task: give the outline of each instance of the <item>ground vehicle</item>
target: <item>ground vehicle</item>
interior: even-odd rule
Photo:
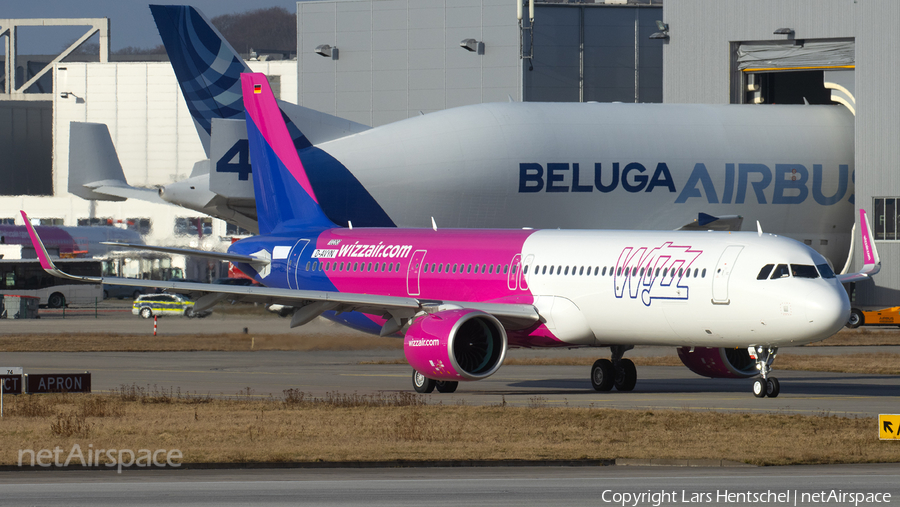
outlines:
[[[208,315],[208,312],[195,315],[193,311],[194,302],[184,295],[178,294],[146,294],[138,297],[133,304],[132,313],[147,319],[157,315],[182,315],[191,318],[195,316],[203,318]]]
[[[850,316],[846,327],[853,329],[863,325],[896,325],[900,326],[900,306],[893,307],[874,310],[864,310],[852,307]]]
[[[52,308],[61,308],[69,304],[93,304],[103,298],[102,285],[57,278],[45,272],[37,259],[0,259],[0,294],[27,296],[35,296],[40,298],[40,305]],[[90,259],[59,260],[59,265],[87,276],[96,276],[102,273],[102,261]]]

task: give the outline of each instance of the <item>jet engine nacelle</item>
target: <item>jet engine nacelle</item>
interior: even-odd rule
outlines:
[[[503,327],[495,317],[482,311],[470,309],[460,309],[443,311],[427,315],[415,321],[405,334],[404,349],[406,359],[413,368],[427,377],[435,380],[452,381],[472,381],[484,379],[496,372],[504,361],[507,348],[507,336]]]
[[[756,368],[756,363],[750,358],[748,349],[695,347],[692,353],[690,347],[682,347],[677,349],[679,357],[685,366],[698,375],[714,378],[746,378],[755,376],[760,373]]]

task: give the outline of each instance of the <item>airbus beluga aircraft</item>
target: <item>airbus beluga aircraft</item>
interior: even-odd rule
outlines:
[[[653,229],[742,230],[742,216],[760,220],[770,232],[808,242],[840,269],[848,255],[854,215],[854,116],[843,106],[562,103],[511,102],[468,105],[421,115],[373,128],[294,104],[279,101],[296,149],[325,215],[335,224],[374,227],[424,227],[432,216],[444,227],[488,228]],[[155,5],[149,6],[209,160],[199,164],[191,178],[143,194],[187,207],[257,230],[252,171],[241,99],[240,72],[250,72],[248,66],[200,12],[189,6]],[[88,159],[70,159],[69,190],[86,198],[117,199],[142,195],[140,189],[129,188],[104,125],[71,123],[72,155],[89,155]],[[108,153],[113,160],[107,172],[97,153]],[[90,142],[104,138],[104,150]]]
[[[622,356],[636,345],[679,346],[683,362],[694,371],[711,377],[757,377],[752,390],[757,397],[778,397],[781,385],[769,372],[779,347],[801,345],[830,337],[846,323],[851,308],[841,281],[864,279],[881,268],[863,213],[860,217],[867,262],[863,272],[837,278],[823,257],[801,242],[759,232],[468,229],[344,228],[331,223],[321,207],[264,74],[242,74],[242,81],[260,235],[235,242],[226,254],[159,247],[147,249],[191,254],[230,261],[265,287],[246,287],[102,278],[90,281],[161,287],[200,296],[194,309],[201,312],[224,300],[281,304],[295,308],[290,327],[302,325],[320,315],[380,335],[402,334],[416,392],[453,392],[461,381],[480,381],[500,369],[509,347],[610,347],[612,358],[595,361],[589,377],[596,391],[633,390],[638,376],[633,362]],[[29,229],[44,268],[53,275],[86,280],[57,271],[30,225]]]

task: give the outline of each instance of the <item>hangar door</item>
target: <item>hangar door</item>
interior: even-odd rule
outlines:
[[[851,39],[801,40],[790,39],[782,41],[762,41],[733,43],[732,103],[781,104],[843,104],[855,114],[854,83],[855,55],[855,42]]]

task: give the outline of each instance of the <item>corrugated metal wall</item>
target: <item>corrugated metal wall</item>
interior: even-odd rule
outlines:
[[[515,4],[507,0],[361,0],[349,1],[298,2],[298,19],[299,103],[304,106],[372,126],[382,125],[424,113],[470,104],[521,99],[521,77]],[[484,56],[460,48],[460,42],[469,37],[485,43]],[[337,61],[315,54],[314,49],[324,43],[338,48],[340,57]]]
[[[793,28],[797,39],[854,38],[856,48],[855,90],[856,94],[855,169],[855,204],[872,211],[874,197],[900,196],[900,99],[896,88],[900,78],[900,58],[894,51],[900,44],[900,3],[893,0],[701,0],[666,0],[664,7],[665,20],[670,26],[670,39],[664,48],[663,100],[672,103],[728,103],[730,99],[731,75],[731,44],[735,42],[762,40],[783,40],[785,36],[772,34],[777,28]],[[875,281],[857,284],[857,304],[900,305],[900,241],[878,241],[877,245],[884,266]],[[853,257],[858,260],[861,254],[858,248]]]

